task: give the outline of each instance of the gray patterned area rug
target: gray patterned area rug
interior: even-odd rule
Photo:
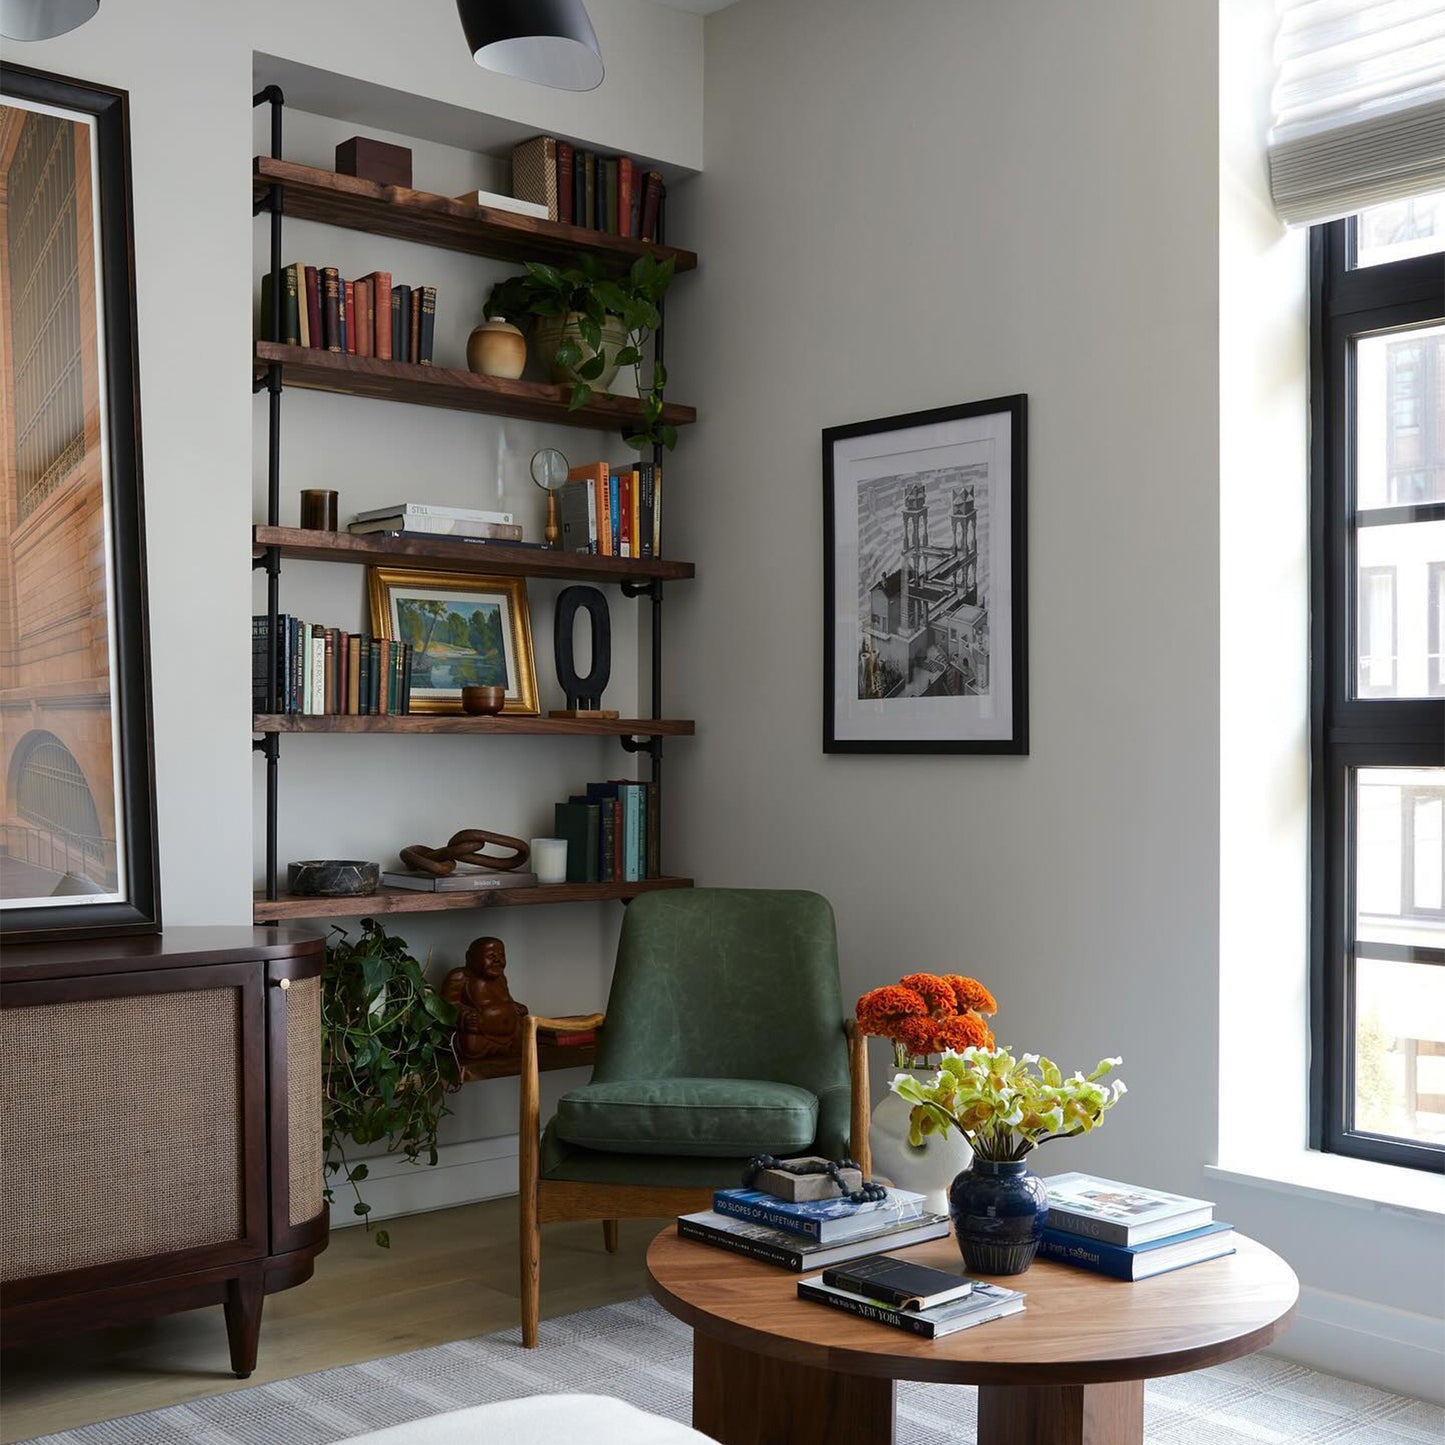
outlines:
[[[520,1350],[517,1329],[227,1393],[199,1401],[41,1437],[45,1445],[327,1445],[353,1435],[466,1406],[540,1393],[581,1392],[609,1395],[686,1423],[690,1413],[691,1331],[650,1300],[643,1299],[543,1321],[538,1351]],[[1146,1395],[1146,1438],[1150,1445],[1417,1445],[1438,1445],[1445,1436],[1445,1410],[1260,1355],[1227,1365],[1148,1383]],[[976,1393],[972,1388],[903,1383],[898,1389],[897,1445],[938,1445],[975,1439]]]

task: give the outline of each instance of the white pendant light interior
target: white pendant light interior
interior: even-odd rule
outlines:
[[[93,17],[98,12],[100,0],[0,0],[0,35],[7,39],[28,42],[54,38],[78,27]]]

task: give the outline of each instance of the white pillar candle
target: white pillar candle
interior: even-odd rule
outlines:
[[[567,872],[567,839],[549,838],[530,839],[532,868],[541,884],[565,883]]]

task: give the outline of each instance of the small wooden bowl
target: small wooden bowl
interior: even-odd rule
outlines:
[[[470,715],[496,715],[501,713],[505,705],[506,695],[505,688],[498,685],[472,685],[461,688],[461,701],[464,712]]]

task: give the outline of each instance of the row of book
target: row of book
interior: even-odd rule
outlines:
[[[272,279],[269,271],[262,276],[260,335],[269,340],[316,349],[428,365],[433,364],[436,287],[393,284],[390,271],[375,271],[355,280],[342,278],[336,268],[290,263],[281,272],[281,322],[279,335],[272,328]]]
[[[522,543],[523,531],[511,512],[453,507],[438,504],[405,501],[358,513],[347,528],[352,535],[415,537],[431,538],[440,536],[462,540]]]
[[[659,876],[659,828],[658,795],[653,783],[634,780],[611,780],[587,785],[585,792],[555,805],[554,835],[568,841],[566,878],[569,883],[634,882]]]
[[[547,218],[567,224],[656,243],[665,189],[660,171],[644,169],[629,156],[599,154],[547,136],[536,136],[512,149],[512,188],[514,197],[546,208]]]
[[[410,644],[365,634],[351,634],[283,614],[278,617],[275,686],[268,688],[269,620],[266,615],[253,616],[253,712],[262,713],[273,711],[289,715],[402,715],[410,713],[413,650]]]
[[[558,496],[562,551],[628,558],[651,558],[661,555],[661,506],[662,472],[661,465],[638,460],[625,463],[598,462],[572,468]]]
[[[1082,1173],[1070,1173],[1044,1179],[1049,1195],[1049,1211],[1038,1257],[1135,1282],[1236,1252],[1232,1225],[1213,1220],[1214,1206],[1210,1201],[1151,1190]]]

